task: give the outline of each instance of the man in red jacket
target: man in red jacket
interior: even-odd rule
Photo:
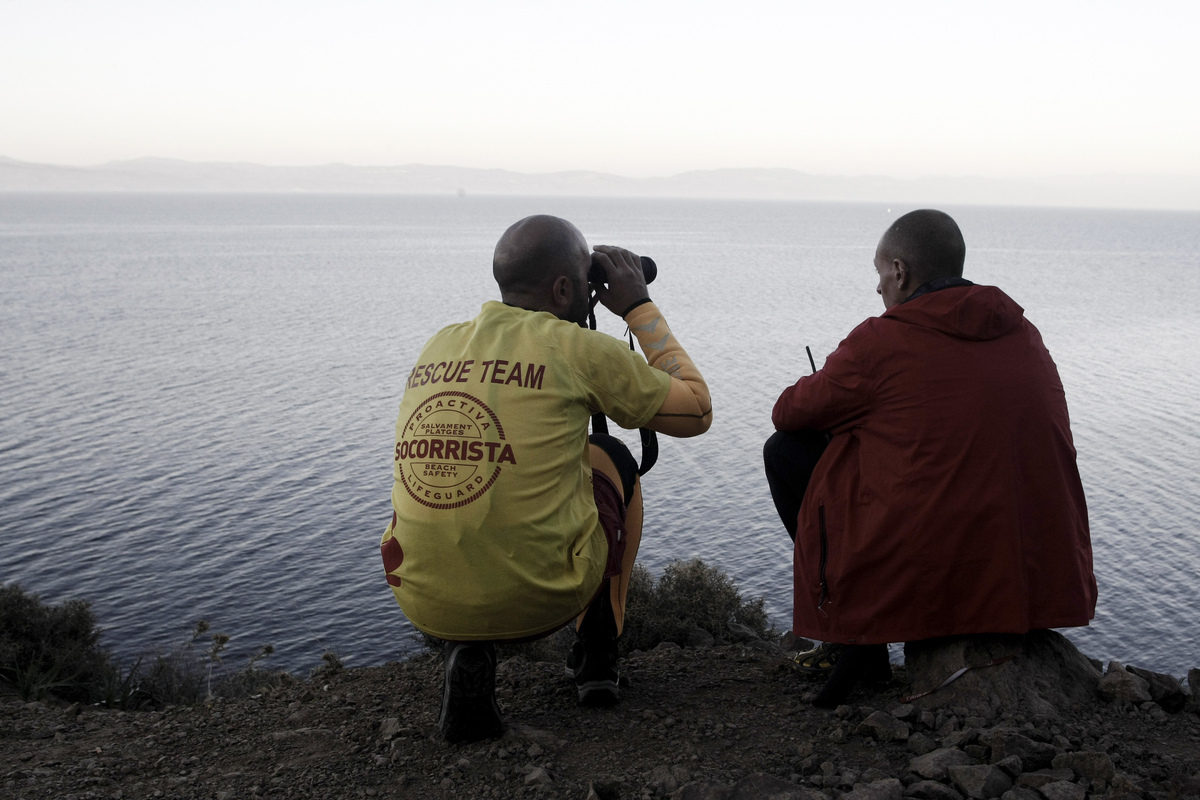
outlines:
[[[874,261],[886,312],[857,326],[815,374],[800,379],[780,395],[771,416],[777,430],[763,450],[775,505],[794,542],[794,632],[826,642],[799,662],[800,668],[831,676],[815,702],[830,707],[841,703],[857,681],[885,679],[890,673],[885,644],[972,633],[1023,633],[1033,629],[1088,625],[1096,600],[1087,513],[1061,380],[1036,328],[1023,315],[1023,309],[996,287],[977,286],[961,277],[966,248],[955,220],[940,211],[920,210],[901,216],[881,237]]]

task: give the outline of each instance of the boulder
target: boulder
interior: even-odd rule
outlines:
[[[937,749],[937,744],[931,737],[919,732],[911,734],[907,741],[907,749],[916,755],[924,755]]]
[[[1035,791],[1015,785],[1012,789],[1006,792],[1001,796],[1001,800],[1042,800],[1041,796]]]
[[[991,748],[991,763],[998,763],[1012,756],[1019,756],[1024,771],[1032,771],[1050,767],[1054,758],[1058,755],[1058,750],[1052,745],[1035,741],[1019,733],[997,732],[989,738],[988,743]]]
[[[961,668],[978,665],[1005,656],[1013,656],[1010,660],[996,666],[970,669],[952,683],[912,702],[920,708],[957,707],[966,709],[969,714],[987,717],[997,708],[1018,709],[1029,715],[1056,717],[1063,711],[1079,707],[1092,701],[1101,677],[1091,663],[1062,635],[1050,630],[1037,630],[1024,634],[981,634],[905,643],[905,658],[911,694],[932,690]]]
[[[1027,787],[1031,789],[1037,789],[1047,784],[1059,781],[1071,781],[1075,778],[1073,770],[1067,769],[1044,769],[1033,772],[1026,772],[1017,777],[1018,786]]]
[[[814,648],[815,646],[814,642],[806,638],[800,637],[791,632],[787,632],[780,638],[780,645],[783,650],[787,652],[805,652]]]
[[[1114,778],[1116,773],[1113,763],[1106,753],[1094,751],[1079,751],[1060,754],[1053,759],[1052,765],[1054,769],[1070,769],[1076,774],[1091,781],[1109,782]]]
[[[1144,679],[1127,671],[1119,661],[1110,661],[1107,672],[1100,680],[1097,687],[1097,691],[1102,698],[1124,704],[1132,703],[1139,704],[1152,701],[1148,682]]]
[[[1049,783],[1039,787],[1038,791],[1045,800],[1085,800],[1086,790],[1078,784],[1070,781],[1059,781]]]
[[[1147,681],[1149,688],[1151,699],[1168,713],[1177,713],[1185,707],[1189,698],[1189,694],[1180,683],[1172,676],[1143,669],[1132,666],[1126,666],[1127,671]]]
[[[909,760],[908,770],[924,778],[932,780],[944,780],[947,776],[949,767],[969,765],[973,761],[966,753],[956,748],[942,748]]]
[[[948,767],[948,775],[952,784],[965,795],[973,800],[986,800],[990,798],[998,798],[1013,787],[1012,779],[1001,769],[993,765],[967,765]]]
[[[748,626],[734,621],[727,622],[727,629],[731,640],[735,642],[744,643],[759,639],[754,630]]]
[[[909,725],[886,712],[878,710],[870,714],[858,726],[855,732],[861,735],[870,735],[880,742],[897,741],[904,741],[909,738],[910,730]]]
[[[841,796],[847,800],[901,800],[905,788],[897,778],[888,778],[865,784],[859,784],[852,790]]]
[[[673,792],[678,788],[678,782],[672,773],[670,767],[666,765],[659,765],[652,770],[648,777],[648,782],[651,787],[661,793],[665,794]]]
[[[918,798],[918,800],[963,800],[963,796],[958,791],[940,782],[929,780],[923,780],[912,784],[904,792],[905,796]]]
[[[1142,789],[1127,777],[1121,774],[1117,774],[1113,780],[1107,795],[1107,800],[1140,800],[1143,796]]]

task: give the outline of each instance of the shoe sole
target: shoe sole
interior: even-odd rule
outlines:
[[[620,699],[620,690],[617,682],[612,680],[594,680],[577,685],[578,699],[581,704],[592,706],[600,706],[616,704]]]
[[[481,648],[461,647],[453,651],[445,669],[445,687],[438,727],[446,741],[453,743],[470,741],[499,736],[503,733],[503,723],[494,694],[494,672],[490,660]]]

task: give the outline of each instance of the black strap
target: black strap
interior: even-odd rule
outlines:
[[[640,428],[639,432],[642,445],[642,458],[638,470],[638,475],[645,475],[656,463],[659,451],[656,433],[648,428]],[[608,428],[607,419],[603,413],[598,412],[592,415],[591,423],[593,434],[608,434]],[[596,320],[594,310],[597,301],[594,294],[589,304],[588,321],[589,329],[596,330]],[[632,331],[627,327],[630,349],[635,351]],[[626,310],[626,314],[637,306],[649,301],[649,297],[644,300],[639,301]]]

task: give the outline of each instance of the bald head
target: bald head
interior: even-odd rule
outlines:
[[[915,288],[933,279],[943,277],[961,277],[965,258],[965,244],[959,227],[949,215],[937,210],[924,209],[911,212],[900,217],[885,232],[877,247],[877,258],[886,262],[901,261],[908,267]]]
[[[547,215],[536,215],[522,219],[508,228],[497,243],[493,259],[493,275],[500,289],[503,302],[536,311],[548,311],[563,319],[584,324],[587,316],[589,292],[586,276],[591,263],[590,251],[582,234],[574,225],[564,219]]]
[[[547,215],[536,215],[522,219],[508,228],[497,243],[493,259],[493,275],[503,294],[535,292],[561,274],[573,278],[582,264],[584,276],[591,260],[585,238],[574,225],[564,219]]]

